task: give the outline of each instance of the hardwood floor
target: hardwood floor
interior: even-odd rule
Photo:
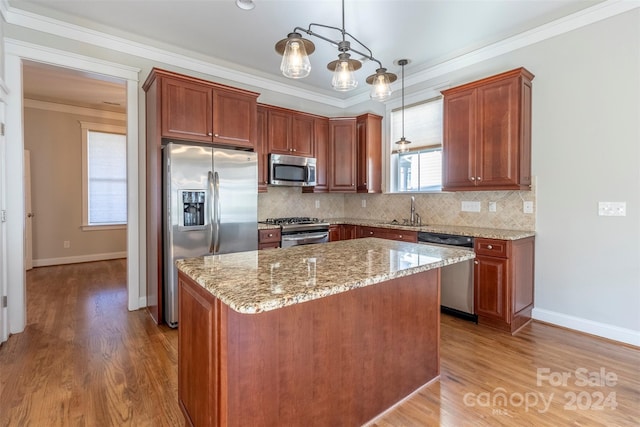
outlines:
[[[177,403],[177,331],[155,325],[145,310],[127,312],[126,265],[124,260],[36,268],[27,273],[28,324],[24,333],[13,336],[0,347],[0,426],[181,426],[185,423]],[[373,422],[371,426],[640,426],[640,349],[534,322],[514,336],[443,315],[441,335],[441,380],[423,389],[391,411]]]
[[[0,349],[0,426],[148,426],[153,425],[176,426],[185,425],[177,401],[177,331],[164,327],[158,328],[145,310],[127,312],[126,260],[109,261],[36,268],[27,273],[27,327],[23,333],[12,336]]]

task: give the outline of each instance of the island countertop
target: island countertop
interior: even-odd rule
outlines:
[[[233,310],[241,313],[250,314],[268,311],[336,294],[467,260],[475,257],[473,251],[466,249],[458,249],[373,238],[367,238],[312,245],[304,245],[287,248],[206,256],[176,261],[177,268]]]

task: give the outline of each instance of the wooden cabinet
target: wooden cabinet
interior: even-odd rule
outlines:
[[[357,238],[357,226],[348,224],[340,224],[338,225],[331,225],[329,229],[329,241],[333,241],[348,240]]]
[[[286,154],[302,156],[313,156],[314,123],[314,117],[310,115],[276,107],[268,107],[268,147],[269,153]]]
[[[158,76],[161,83],[161,89],[159,98],[161,103],[161,133],[163,138],[174,138],[182,140],[215,143],[238,147],[255,149],[256,140],[256,100],[258,94],[202,81],[185,76],[181,76],[154,69],[151,73]]]
[[[531,313],[534,301],[534,237],[511,241],[480,238],[475,239],[475,250],[476,254],[474,276],[474,304],[479,323],[494,327],[514,333],[531,320]]]
[[[381,152],[382,148],[382,117],[371,114],[365,114],[357,117],[357,190],[358,193],[381,193],[381,172],[382,156]]]
[[[357,226],[357,234],[358,238],[373,237],[386,239],[403,241],[417,243],[417,231],[383,228],[381,227]]]
[[[329,155],[329,119],[325,118],[316,118],[314,121],[314,156],[316,159],[316,187],[303,187],[303,192],[327,192],[329,189]]]
[[[258,249],[280,248],[281,239],[281,229],[265,229],[263,230],[258,230]]]
[[[329,191],[344,192],[356,192],[356,159],[357,151],[356,122],[356,118],[333,118],[329,120]]]
[[[444,91],[443,170],[443,190],[448,191],[473,190],[528,190],[531,184],[531,103],[533,74],[523,68],[514,70]]]
[[[258,157],[258,192],[267,192],[267,188],[269,175],[269,155],[267,141],[267,132],[268,128],[267,123],[267,110],[261,106],[258,106],[257,111],[257,131],[256,150]]]
[[[257,135],[257,98],[259,94],[160,69],[154,67],[143,85],[145,91],[146,129],[146,236],[147,309],[156,322],[163,323],[163,301],[162,294],[163,272],[162,201],[162,144],[168,140],[176,140],[209,143],[251,150],[256,149]]]

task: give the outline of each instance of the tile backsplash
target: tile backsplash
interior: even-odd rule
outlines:
[[[422,224],[469,226],[531,231],[535,229],[535,185],[531,191],[491,191],[440,193],[422,193],[414,194],[416,201],[416,211],[422,218]],[[308,194],[302,193],[300,188],[290,187],[269,187],[268,192],[259,194],[258,199],[259,210],[258,215],[259,219],[293,216],[306,216],[322,218],[353,218],[391,220],[395,219],[401,222],[410,215],[410,194],[353,194],[331,193]],[[461,212],[462,201],[480,202],[481,212]],[[534,213],[523,213],[523,201],[533,202]],[[489,212],[489,202],[496,202],[496,212]]]

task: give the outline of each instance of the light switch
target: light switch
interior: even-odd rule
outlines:
[[[320,202],[319,200],[315,200],[315,208],[318,209],[320,208]]]
[[[626,202],[598,202],[598,216],[626,216]]]
[[[496,212],[497,210],[497,202],[489,202],[488,207],[489,212]]]
[[[470,212],[480,212],[481,210],[481,203],[478,201],[462,201],[461,204],[461,211]]]

